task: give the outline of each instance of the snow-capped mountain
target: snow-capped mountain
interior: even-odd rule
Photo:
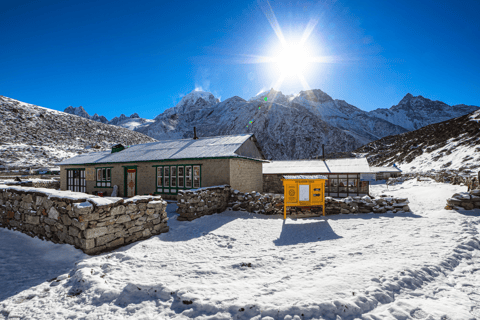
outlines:
[[[384,136],[401,133],[408,130],[371,115],[341,100],[335,100],[320,90],[303,91],[296,95],[287,96],[273,89],[258,95],[247,101],[237,96],[219,103],[212,94],[195,91],[187,95],[174,107],[167,110],[155,118],[155,123],[136,130],[157,139],[192,137],[193,127],[197,127],[198,134],[204,136],[243,133],[254,133],[268,159],[295,159],[310,158],[318,155],[322,144],[326,145],[326,152],[349,151],[366,143]]]
[[[371,165],[382,166],[390,166],[394,163],[398,165],[401,170],[408,172],[423,172],[431,170],[453,169],[461,171],[469,169],[477,171],[480,166],[480,109],[475,112],[442,122],[429,125],[416,130],[398,135],[386,137],[363,146],[354,152],[366,154]]]
[[[149,124],[154,122],[154,120],[141,118],[137,113],[135,113],[128,117],[122,113],[119,117],[114,117],[112,120],[108,121],[108,119],[102,115],[103,116],[99,116],[96,112],[92,117],[87,113],[82,106],[76,107],[69,106],[63,111],[66,113],[73,114],[81,117],[99,122],[118,126],[133,130],[140,127],[145,126]]]
[[[374,116],[386,120],[392,123],[403,127],[409,130],[415,130],[430,124],[437,123],[444,121],[470,113],[479,109],[477,106],[468,106],[463,104],[451,106],[440,101],[435,101],[419,96],[414,96],[409,93],[399,102],[399,104],[388,109],[378,109],[368,112]]]
[[[82,117],[21,102],[4,96],[0,96],[0,166],[13,167],[26,167],[51,166],[64,159],[83,153],[95,151],[109,150],[112,145],[119,143],[129,145],[152,142],[157,140],[134,131],[86,119]]]
[[[167,114],[176,114],[187,113],[192,111],[199,110],[206,108],[211,107],[220,102],[220,100],[214,97],[212,93],[201,91],[195,90],[190,93],[184,96],[178,104],[174,107],[166,110]],[[162,115],[161,114],[155,118],[155,120]]]

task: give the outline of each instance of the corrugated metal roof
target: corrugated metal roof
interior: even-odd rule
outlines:
[[[269,163],[263,163],[263,174],[315,174],[338,173],[370,173],[371,171],[366,158],[347,158],[345,159],[328,159],[324,161],[322,160],[306,160],[284,161],[273,161]]]
[[[251,134],[242,134],[238,135],[207,137],[203,137],[195,140],[191,139],[161,140],[163,141],[144,144],[134,145],[114,154],[109,151],[91,153],[77,156],[58,163],[58,165],[65,165],[95,163],[118,163],[144,161],[169,160],[199,158],[224,157],[242,157],[234,152],[247,140],[253,135]]]
[[[282,177],[285,179],[323,179],[328,180],[328,177],[321,175],[295,175],[287,176],[287,175]]]
[[[402,172],[399,168],[395,167],[370,167],[371,171],[374,172],[382,172],[397,173]]]

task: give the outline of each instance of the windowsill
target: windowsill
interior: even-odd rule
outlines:
[[[96,186],[93,188],[114,188],[112,187],[100,187]]]

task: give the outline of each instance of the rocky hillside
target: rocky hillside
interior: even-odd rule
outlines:
[[[390,136],[368,143],[355,151],[366,155],[370,164],[378,166],[389,166],[395,163],[405,172],[422,172],[430,170],[454,169],[459,171],[470,170],[477,171],[480,166],[480,110],[442,122],[426,126],[417,130],[398,135]]]
[[[286,96],[273,89],[247,101],[235,96],[220,103],[211,93],[195,91],[187,95],[173,108],[168,109],[155,118],[155,122],[136,130],[157,139],[192,137],[194,125],[200,136],[235,134],[240,133],[254,133],[267,159],[299,159],[310,158],[319,154],[321,144],[325,144],[325,152],[350,151],[368,142],[388,135],[400,133],[408,130],[371,115],[341,100],[335,100],[320,90],[302,92],[296,96]]]
[[[127,145],[151,142],[156,140],[140,133],[123,128],[85,119],[81,117],[21,102],[0,95],[0,166],[15,167],[51,166],[62,160],[82,153],[105,150],[109,150],[113,144],[121,143]]]
[[[409,93],[399,102],[399,104],[388,109],[377,109],[368,113],[376,117],[383,119],[400,126],[408,130],[416,130],[427,125],[444,121],[454,118],[479,110],[479,107],[475,106],[468,106],[463,104],[451,106],[440,101],[435,101],[419,96],[414,96]]]
[[[154,120],[141,118],[136,112],[128,117],[122,113],[119,117],[115,117],[109,121],[105,116],[99,116],[96,112],[92,117],[87,113],[82,106],[76,107],[68,106],[64,111],[64,112],[102,123],[114,125],[126,128],[132,130],[148,125],[154,122]]]

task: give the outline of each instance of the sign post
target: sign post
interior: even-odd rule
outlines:
[[[318,175],[306,176],[303,175],[299,176],[284,176],[282,180],[284,187],[284,219],[286,219],[286,212],[287,206],[322,206],[322,212],[325,217],[325,181],[329,179],[324,176]]]

